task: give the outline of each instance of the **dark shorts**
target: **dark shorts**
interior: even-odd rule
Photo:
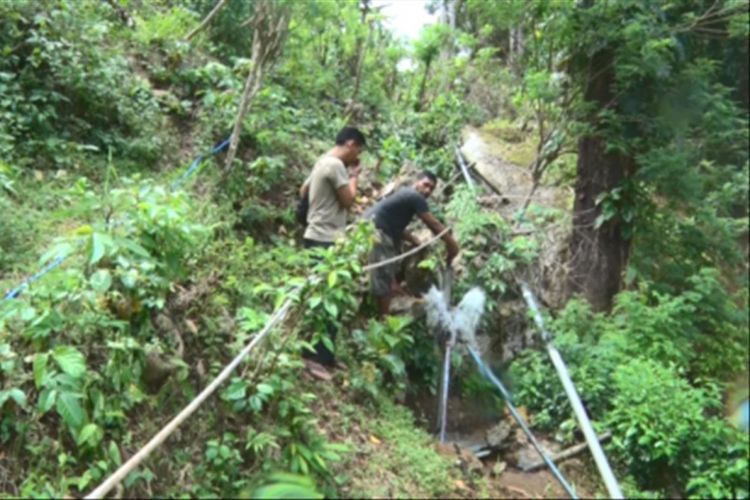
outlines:
[[[305,249],[316,248],[329,248],[335,244],[332,242],[325,242],[303,238],[303,245]]]
[[[396,262],[370,270],[370,277],[372,294],[377,297],[387,296],[391,294],[391,286],[395,279],[398,270],[399,262]],[[397,256],[399,251],[392,239],[381,230],[377,229],[375,234],[376,240],[369,257],[369,263],[375,263]]]

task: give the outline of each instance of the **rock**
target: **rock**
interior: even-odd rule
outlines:
[[[471,449],[460,447],[454,443],[454,447],[455,451],[458,456],[458,464],[462,471],[467,474],[473,473],[477,473],[481,474],[484,468],[482,463]]]
[[[393,298],[391,302],[390,311],[391,314],[410,314],[416,316],[421,315],[424,309],[424,300],[420,298],[406,295],[400,295]]]
[[[508,421],[502,420],[498,424],[486,431],[486,438],[487,444],[491,447],[499,449],[507,449],[513,444],[512,431],[512,426]]]
[[[507,467],[507,462],[503,461],[499,461],[494,464],[492,468],[491,473],[493,476],[497,477],[501,476],[506,469]]]
[[[166,314],[160,313],[156,315],[154,321],[155,325],[161,333],[171,333],[176,329],[174,324],[172,320]]]
[[[514,455],[515,462],[517,467],[523,470],[538,462],[541,458],[539,454],[533,446],[524,436],[524,441],[524,445],[519,448]],[[538,441],[548,456],[552,456],[559,451],[559,446],[554,443],[547,440],[542,437],[537,436]]]
[[[142,380],[148,392],[152,394],[157,393],[166,382],[171,374],[175,371],[175,367],[170,363],[161,359],[157,353],[149,353],[146,357],[146,361],[142,373]]]

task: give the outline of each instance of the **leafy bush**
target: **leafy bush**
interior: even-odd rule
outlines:
[[[410,358],[410,351],[414,342],[409,327],[411,322],[409,318],[389,316],[382,322],[370,319],[366,330],[357,329],[352,332],[351,356],[356,358],[356,363],[352,363],[351,385],[354,390],[365,394],[374,399],[380,395],[384,387],[388,387],[391,391],[405,388],[406,369],[404,359]]]
[[[146,81],[134,75],[118,49],[103,43],[114,31],[113,23],[108,20],[109,8],[106,3],[95,1],[46,0],[42,2],[31,1],[3,2],[0,6],[0,44],[13,49],[0,60],[0,153],[30,162],[34,157],[34,167],[74,168],[87,152],[112,149],[115,153],[137,159],[143,164],[155,163],[160,144],[157,132],[160,122],[157,104]]]
[[[715,271],[707,269],[687,280],[691,288],[680,295],[661,294],[643,286],[640,291],[619,293],[612,315],[593,314],[586,303],[572,300],[551,324],[557,346],[563,354],[588,412],[597,424],[612,429],[613,439],[610,454],[633,476],[637,489],[674,492],[714,496],[747,496],[747,485],[739,471],[746,470],[748,455],[747,439],[721,419],[723,383],[744,366],[744,357],[747,351],[746,322],[738,305],[717,282]],[[537,352],[527,352],[512,365],[513,384],[518,400],[535,411],[534,424],[543,428],[560,430],[567,440],[572,440],[575,423],[557,376],[545,356]]]
[[[0,343],[3,347],[3,356],[29,355],[29,364],[4,363],[4,378],[12,391],[4,399],[3,408],[13,400],[20,410],[9,413],[0,410],[0,438],[11,450],[26,450],[34,471],[22,486],[23,495],[66,492],[73,487],[82,492],[93,481],[97,481],[121,460],[117,443],[126,437],[129,412],[146,399],[142,377],[144,371],[146,350],[149,345],[158,347],[163,341],[156,335],[145,313],[162,309],[173,282],[184,278],[189,257],[204,244],[208,229],[200,223],[188,221],[194,214],[184,192],[172,193],[153,183],[124,180],[124,188],[113,189],[102,201],[92,192],[81,193],[83,198],[93,198],[108,219],[105,223],[81,228],[49,253],[48,259],[83,245],[86,251],[86,260],[82,269],[76,265],[53,272],[54,276],[36,283],[21,298],[0,303]]]
[[[497,300],[505,294],[512,279],[511,273],[520,266],[530,263],[537,256],[538,244],[534,238],[522,236],[509,237],[510,226],[498,213],[482,208],[476,200],[476,195],[469,187],[464,186],[457,188],[446,208],[447,217],[452,222],[458,239],[462,245],[462,258],[466,264],[468,273],[465,283],[478,284]],[[468,290],[468,285],[459,285],[457,292],[462,293]],[[496,301],[489,301],[487,306],[491,309]]]
[[[607,416],[607,421],[615,436],[613,447],[618,457],[643,486],[649,489],[665,489],[675,482],[680,485],[685,484],[688,493],[701,497],[744,497],[748,494],[747,479],[741,471],[746,470],[750,451],[746,437],[715,417],[706,417],[706,413],[720,410],[720,397],[709,388],[694,388],[673,369],[651,359],[634,359],[620,367],[614,375],[614,390],[613,409]]]

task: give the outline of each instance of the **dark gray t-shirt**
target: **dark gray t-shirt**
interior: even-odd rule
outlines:
[[[412,187],[404,187],[372,206],[364,213],[364,217],[373,220],[375,225],[391,238],[396,245],[400,244],[403,233],[415,215],[419,215],[429,211],[427,200]]]

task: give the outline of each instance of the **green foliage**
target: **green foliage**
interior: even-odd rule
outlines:
[[[282,498],[307,498],[320,499],[325,498],[317,490],[313,481],[309,477],[283,473],[277,473],[270,477],[270,483],[255,490],[252,495],[253,498],[263,499]]]
[[[739,479],[738,470],[746,468],[748,452],[746,440],[718,415],[722,412],[721,390],[734,373],[742,369],[747,350],[747,320],[715,279],[716,272],[706,270],[689,279],[690,289],[675,297],[646,289],[618,294],[612,316],[594,315],[586,304],[572,300],[552,324],[556,344],[563,354],[590,415],[613,432],[612,456],[625,467],[642,489],[668,491],[677,486],[694,493],[721,492],[732,497],[747,495],[746,484]],[[534,423],[539,427],[559,430],[569,440],[575,425],[564,393],[548,360],[541,353],[529,352],[515,362],[512,369],[515,392],[519,401],[535,411]],[[728,455],[734,466],[721,473],[717,468],[707,472],[706,464],[724,463]]]
[[[160,145],[158,108],[147,82],[132,73],[127,61],[115,47],[102,43],[116,32],[107,4],[95,1],[71,2],[67,0],[47,0],[43,2],[27,1],[4,3],[0,7],[1,30],[0,43],[7,50],[0,63],[0,151],[3,157],[18,158],[24,166],[63,168],[75,168],[90,151],[105,151],[110,147],[117,153],[137,159],[144,164],[154,163]]]
[[[175,41],[187,34],[190,27],[198,21],[196,13],[182,7],[176,6],[164,12],[159,11],[152,13],[145,18],[139,18],[136,20],[137,28],[133,36],[136,41],[146,46],[171,41]]]
[[[367,226],[355,227],[335,249],[302,253],[294,243],[290,203],[302,178],[345,122],[362,127],[387,179],[408,160],[448,178],[453,172],[453,145],[465,124],[503,117],[488,128],[518,145],[509,158],[525,165],[535,153],[571,146],[593,114],[611,151],[626,151],[634,160],[630,181],[599,197],[600,223],[622,221],[632,238],[627,292],[620,295],[612,316],[594,314],[578,301],[571,302],[553,324],[557,340],[597,426],[613,428],[612,461],[629,472],[627,494],[746,496],[747,442],[720,418],[720,391],[747,358],[745,254],[736,242],[746,229],[747,181],[747,118],[735,104],[747,29],[743,2],[725,1],[705,24],[713,2],[595,2],[585,9],[572,2],[454,2],[457,30],[435,24],[411,47],[394,39],[376,8],[364,16],[360,2],[293,2],[289,37],[278,63],[266,76],[241,129],[239,158],[230,178],[218,188],[211,176],[222,157],[204,161],[196,195],[173,191],[139,176],[115,179],[115,166],[142,173],[144,168],[183,161],[227,136],[250,65],[253,2],[228,2],[204,32],[188,43],[183,37],[217,4],[214,0],[147,1],[23,0],[0,3],[0,255],[3,285],[33,271],[30,265],[46,241],[61,236],[39,263],[70,254],[67,262],[14,300],[0,303],[0,440],[5,456],[24,458],[4,463],[3,494],[15,496],[81,496],[113,470],[170,416],[183,407],[266,322],[270,312],[292,289],[300,293],[298,308],[190,424],[174,437],[175,445],[125,480],[123,495],[309,497],[332,496],[342,485],[341,462],[362,468],[357,439],[344,449],[322,433],[340,398],[355,397],[369,409],[357,425],[371,422],[382,441],[381,454],[363,465],[378,481],[354,492],[359,496],[446,496],[453,493],[448,461],[432,453],[430,437],[416,430],[406,411],[382,400],[403,387],[406,371],[414,384],[435,384],[434,340],[422,335],[419,320],[364,321],[362,263],[372,241]],[[463,249],[466,278],[457,288],[480,284],[495,299],[507,298],[513,273],[538,256],[537,236],[511,236],[509,224],[459,188],[445,211]],[[516,395],[534,412],[534,424],[572,441],[575,425],[551,366],[540,353],[526,353],[514,366]],[[351,368],[326,401],[303,382],[300,350],[321,339],[331,325],[339,331],[337,353]],[[579,102],[592,54],[606,45],[613,51],[616,103],[601,111]],[[168,360],[166,389],[152,391],[145,381],[154,353]],[[572,184],[576,170],[572,154],[551,164],[554,182]],[[532,231],[561,215],[531,207],[521,227]],[[481,381],[462,375],[464,394],[486,396]],[[513,51],[508,43],[515,27],[524,34],[524,51]],[[402,71],[399,64],[411,52],[416,67]],[[727,38],[705,38],[706,31],[726,30]],[[533,132],[546,138],[533,148]]]
[[[410,328],[411,319],[407,318],[389,316],[382,322],[370,319],[366,330],[353,330],[352,335],[352,341],[349,350],[356,355],[356,363],[352,366],[351,382],[352,388],[373,398],[378,398],[385,386],[392,390],[405,388],[406,369],[404,360],[411,358],[411,351],[414,341]]]
[[[456,235],[462,246],[462,257],[467,264],[469,276],[465,283],[480,284],[484,290],[496,298],[502,297],[507,291],[512,279],[512,272],[522,265],[530,263],[536,256],[539,244],[532,237],[520,236],[510,237],[510,228],[507,222],[496,212],[484,209],[477,202],[475,193],[467,187],[458,188],[446,208],[447,216],[454,224]],[[468,290],[469,285],[464,285],[466,289],[459,287],[458,291],[462,293]],[[494,301],[489,301],[488,305],[491,310]]]
[[[421,429],[414,427],[414,418],[406,408],[397,405],[384,398],[379,405],[379,417],[372,420],[372,430],[383,442],[377,455],[378,460],[367,460],[363,465],[366,469],[356,475],[361,477],[351,495],[356,497],[367,496],[384,496],[391,495],[401,497],[427,496],[444,497],[455,495],[453,482],[451,478],[451,459],[434,452],[434,438]]]
[[[621,366],[614,374],[614,388],[616,392],[613,402],[613,409],[607,416],[608,423],[618,435],[613,444],[629,470],[643,484],[652,489],[663,487],[665,482],[660,476],[666,469],[677,476],[668,479],[686,485],[688,493],[699,496],[717,496],[744,497],[748,495],[746,478],[737,472],[746,468],[750,452],[746,438],[716,417],[706,417],[706,412],[715,411],[719,399],[710,388],[693,388],[673,370],[655,361],[636,358]],[[725,464],[721,473],[714,468],[717,463]],[[732,467],[725,468],[728,461]]]
[[[87,199],[108,217],[106,222],[81,228],[50,251],[44,260],[84,246],[86,261],[75,260],[76,266],[56,271],[56,279],[42,280],[24,293],[22,300],[4,301],[0,310],[0,337],[12,351],[29,353],[29,365],[6,365],[6,378],[35,404],[21,413],[2,418],[0,437],[10,448],[27,451],[35,472],[24,485],[26,494],[43,491],[66,492],[73,486],[81,491],[108,472],[110,460],[120,455],[112,440],[126,438],[127,413],[145,399],[140,380],[145,343],[161,344],[144,312],[161,309],[174,282],[185,277],[185,265],[210,232],[206,226],[188,220],[196,216],[183,193],[170,193],[154,183],[123,180],[124,187],[113,189],[103,200],[81,183],[79,197]],[[60,484],[55,483],[58,473],[68,478]],[[53,409],[59,420],[46,417]],[[52,450],[52,454],[39,452],[44,446]],[[9,395],[18,402],[16,391]],[[70,440],[60,433],[66,429]]]

